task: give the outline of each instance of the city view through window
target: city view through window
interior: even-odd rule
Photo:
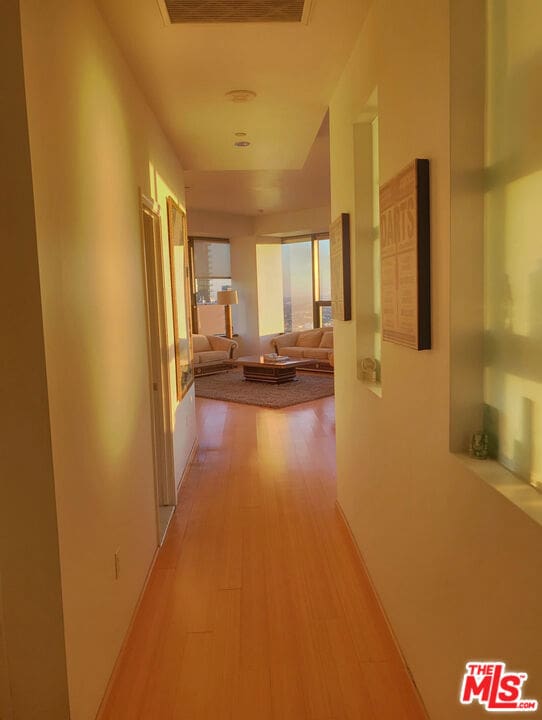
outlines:
[[[281,246],[282,268],[284,332],[310,330],[316,325],[322,327],[332,325],[330,254],[330,238],[309,236],[305,240],[285,241]],[[225,332],[223,307],[217,304],[217,291],[232,289],[229,242],[224,240],[194,238],[194,285],[198,324],[198,332],[205,334],[220,334]]]
[[[326,238],[317,241],[319,258],[318,262],[319,274],[319,289],[318,300],[321,302],[326,301],[330,304],[323,306],[321,304],[319,308],[320,326],[332,326],[331,290],[330,244],[330,240]]]
[[[308,240],[304,242],[287,243],[282,246],[284,325],[285,332],[309,329],[313,327],[314,317],[312,271],[312,241]]]
[[[284,306],[284,328],[286,332],[306,330],[314,327],[316,317],[320,326],[328,326],[332,324],[331,299],[330,242],[328,238],[314,239],[312,237],[302,241],[285,242],[282,247],[282,259]]]
[[[196,278],[196,300],[197,304],[216,304],[217,300],[217,291],[230,290],[232,286],[231,278]]]

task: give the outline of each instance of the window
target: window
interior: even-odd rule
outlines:
[[[217,304],[217,291],[231,289],[230,245],[228,239],[208,238],[198,238],[191,238],[191,256],[193,307],[193,322],[195,332],[203,334],[223,334],[225,330],[225,319],[223,306]]]
[[[316,312],[315,325],[317,327],[332,326],[331,298],[331,279],[330,256],[330,241],[328,237],[313,238],[313,246],[315,258],[314,272],[315,278],[315,310]]]
[[[314,235],[284,240],[282,247],[283,298],[284,318],[284,328],[286,332],[310,329],[314,327],[330,326],[332,322],[331,308],[330,255],[330,242],[327,236]]]
[[[282,248],[284,328],[286,332],[308,329],[313,327],[313,299],[312,276],[312,252],[310,239],[296,242],[287,242]]]

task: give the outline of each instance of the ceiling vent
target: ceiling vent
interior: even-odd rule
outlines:
[[[293,22],[308,23],[311,6],[314,0],[157,0],[166,24],[205,23],[254,23]]]

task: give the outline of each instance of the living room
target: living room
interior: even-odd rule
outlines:
[[[189,248],[192,294],[193,348],[197,396],[279,406],[332,394],[333,352],[329,224],[329,206],[319,208],[251,217],[208,210],[192,210],[188,215]],[[261,371],[254,363],[260,359],[269,364],[284,366],[278,380],[267,367],[267,381],[278,385],[302,377],[301,387],[271,391],[279,405],[269,396],[270,388],[239,386],[242,371],[227,373],[232,366],[243,365],[245,379],[263,379],[254,375]],[[303,372],[297,377],[295,366],[289,371],[284,365],[297,365]],[[231,337],[229,346],[223,337],[219,342],[215,336]],[[231,386],[234,380],[238,381],[236,390]],[[278,355],[279,361],[273,361],[273,355]]]

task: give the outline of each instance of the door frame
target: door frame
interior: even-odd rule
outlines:
[[[0,572],[0,717],[4,720],[12,720],[13,714],[11,700],[11,690],[9,674],[9,668],[5,630],[5,624],[3,604],[2,576]]]
[[[176,506],[176,487],[174,465],[173,432],[168,334],[166,307],[166,297],[160,207],[155,201],[145,195],[140,188],[139,197],[142,256],[143,263],[147,336],[149,392],[150,393],[155,497],[157,533],[159,545],[163,540],[160,536],[160,507],[164,505]],[[153,228],[153,252],[147,252],[145,228],[145,215],[151,219]],[[157,328],[151,321],[151,303],[153,299],[156,304]],[[158,416],[154,398],[156,392],[160,398]],[[161,431],[163,427],[163,435],[160,442],[157,433]],[[159,447],[163,447],[164,452],[159,452]],[[158,359],[159,367],[155,367]]]

